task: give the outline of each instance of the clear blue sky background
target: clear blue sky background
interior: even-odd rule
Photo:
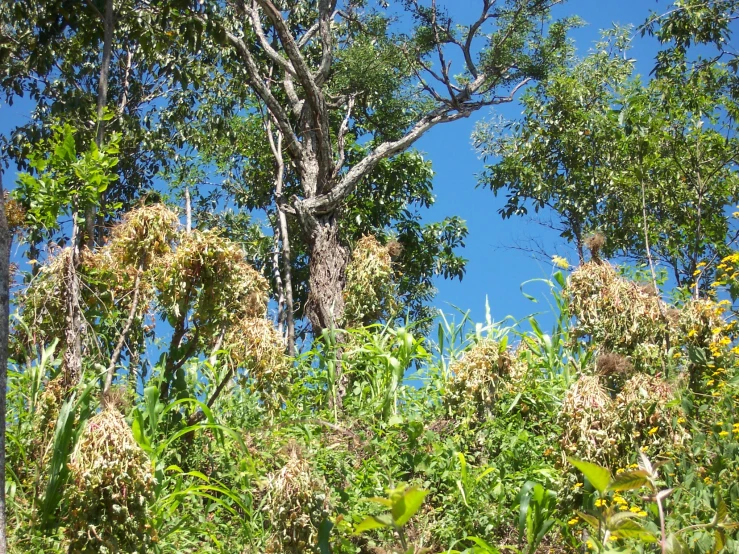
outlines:
[[[530,254],[513,248],[518,244],[524,244],[532,237],[551,246],[551,252],[572,256],[556,234],[524,218],[503,220],[497,212],[504,202],[504,196],[496,198],[490,191],[476,188],[476,177],[483,169],[483,163],[473,149],[470,138],[476,122],[494,115],[512,119],[520,115],[520,104],[515,102],[497,107],[494,112],[487,111],[476,114],[470,119],[449,124],[433,129],[415,145],[433,162],[436,175],[434,181],[437,204],[425,215],[428,222],[456,214],[466,220],[470,233],[463,253],[469,260],[466,274],[462,282],[439,280],[436,305],[446,312],[453,312],[452,304],[471,312],[474,321],[484,320],[485,297],[489,298],[493,318],[499,320],[508,315],[521,318],[533,312],[547,309],[546,302],[533,304],[520,293],[520,284],[527,280],[550,277],[551,265],[533,259]],[[555,16],[579,15],[588,25],[572,32],[579,53],[584,56],[599,37],[600,30],[611,27],[614,23],[641,25],[652,11],[665,11],[671,3],[667,1],[643,0],[570,0],[555,10]],[[0,103],[0,133],[4,134],[27,119],[32,105],[26,100],[20,100],[12,107]],[[636,36],[633,42],[632,57],[638,59],[638,71],[646,77],[651,69],[658,46],[654,39]],[[445,0],[449,12],[460,22],[474,20],[479,13],[480,0]],[[543,297],[546,288],[533,284],[526,292],[538,292]],[[14,176],[12,170],[5,178],[6,187],[11,187]]]
[[[468,259],[467,273],[461,282],[439,280],[436,305],[446,312],[455,312],[451,305],[471,311],[472,320],[484,322],[486,296],[488,297],[493,319],[500,320],[509,314],[519,319],[534,312],[547,311],[546,285],[530,283],[525,290],[543,300],[535,305],[521,294],[520,285],[527,280],[551,277],[552,265],[535,260],[530,253],[519,250],[515,246],[525,246],[533,238],[551,248],[551,254],[565,255],[571,262],[577,259],[556,233],[524,217],[503,220],[497,211],[505,203],[505,193],[496,197],[488,190],[476,187],[476,175],[483,171],[484,164],[473,149],[470,137],[476,123],[482,119],[500,115],[507,119],[520,118],[521,106],[516,102],[474,115],[469,119],[433,129],[415,145],[432,161],[436,174],[434,182],[436,203],[428,216],[430,220],[457,214],[466,221],[470,230],[464,254]],[[579,15],[587,25],[570,33],[576,44],[579,55],[585,55],[599,37],[601,29],[609,28],[615,23],[641,25],[652,11],[665,11],[671,2],[648,0],[570,0],[555,10],[555,16]],[[635,36],[631,57],[636,58],[639,73],[648,78],[659,46],[654,38]],[[451,13],[460,21],[472,20],[480,9],[477,0],[447,2]]]

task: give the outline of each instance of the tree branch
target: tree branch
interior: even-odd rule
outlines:
[[[115,368],[122,352],[127,337],[133,324],[138,307],[141,279],[143,268],[140,264],[138,268],[134,284],[133,297],[129,313],[123,328],[120,334],[115,348],[112,354],[109,365],[107,369],[106,377],[102,393],[102,398],[105,399],[109,394],[115,372]]]
[[[485,76],[480,76],[475,82],[463,92],[455,96],[460,109],[454,110],[446,106],[440,107],[425,116],[403,137],[395,141],[389,141],[381,144],[363,159],[349,170],[343,179],[327,193],[300,201],[295,205],[299,213],[311,213],[315,215],[329,213],[335,209],[341,201],[354,191],[359,182],[382,160],[404,150],[410,146],[431,128],[440,123],[450,122],[467,117],[482,106],[504,103],[512,101],[518,91],[530,82],[530,78],[524,79],[512,89],[508,96],[494,98],[490,100],[463,104],[483,82]]]

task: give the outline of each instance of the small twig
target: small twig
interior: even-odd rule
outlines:
[[[106,378],[102,394],[104,399],[109,394],[116,367],[124,346],[128,334],[135,318],[139,300],[141,278],[144,268],[140,265],[137,272],[134,284],[134,290],[132,302],[127,319],[121,332],[111,358],[107,371]]]

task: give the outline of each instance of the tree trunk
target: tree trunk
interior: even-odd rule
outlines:
[[[343,293],[345,285],[345,273],[349,258],[348,249],[341,244],[337,219],[335,213],[314,220],[315,225],[310,235],[311,255],[309,269],[309,295],[306,307],[306,314],[312,324],[313,337],[320,337],[324,329],[338,328],[344,324],[344,304]],[[347,384],[347,380],[342,369],[342,335],[335,335],[335,363],[329,400],[329,407],[338,412],[342,407]]]
[[[2,176],[0,172],[0,554],[6,554],[6,517],[5,494],[5,479],[6,407],[7,377],[9,331],[9,276],[10,272],[9,261],[12,236],[8,226],[5,210],[4,192],[2,185]]]
[[[102,21],[103,25],[103,47],[101,67],[98,84],[96,108],[97,122],[97,129],[95,142],[98,148],[102,148],[105,132],[105,124],[103,120],[104,110],[107,103],[109,78],[112,55],[112,45],[114,30],[113,0],[106,0]],[[95,224],[97,216],[97,209],[95,205],[90,205],[85,208],[85,223],[87,239],[87,246],[91,249],[95,244]]]
[[[82,371],[81,336],[82,318],[81,314],[79,277],[77,273],[79,262],[79,241],[80,235],[78,223],[79,213],[75,206],[73,214],[73,227],[70,241],[71,246],[64,262],[64,291],[66,308],[65,337],[66,348],[63,358],[63,384],[66,392],[80,382]]]
[[[284,276],[285,306],[286,326],[286,338],[288,353],[291,357],[295,355],[295,336],[294,305],[292,275],[292,263],[289,233],[286,216],[283,210],[278,205],[278,213],[282,246],[282,257]]]
[[[338,221],[335,213],[315,219],[315,227],[310,232],[309,242],[311,251],[309,270],[309,296],[306,308],[306,314],[311,323],[314,336],[320,336],[322,330],[343,325],[344,307],[343,291],[345,284],[345,272],[349,257],[347,249],[340,242]]]

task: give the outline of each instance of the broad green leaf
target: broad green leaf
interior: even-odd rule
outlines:
[[[616,475],[608,486],[608,490],[613,491],[624,491],[638,489],[648,484],[648,473],[644,470],[636,470],[634,471],[623,472]]]
[[[429,492],[415,487],[410,487],[399,500],[395,502],[392,508],[392,514],[395,525],[399,527],[403,526],[409,519],[415,515],[422,505],[424,500]]]
[[[356,535],[371,530],[392,526],[392,521],[388,513],[377,516],[368,516],[360,523],[355,527],[354,534]]]
[[[601,523],[597,518],[593,516],[580,511],[576,511],[576,514],[587,523],[595,530],[600,529]]]
[[[670,534],[665,540],[664,546],[663,550],[664,554],[689,554],[689,551],[686,545],[674,534]]]
[[[657,537],[650,531],[641,526],[637,522],[629,519],[623,521],[614,529],[612,529],[612,534],[614,537],[626,539],[633,539],[648,543],[657,542]]]
[[[367,500],[375,503],[380,504],[389,508],[392,508],[393,504],[393,501],[387,498],[381,497],[372,497],[367,499]]]
[[[713,553],[718,554],[725,548],[726,544],[726,535],[724,530],[718,528],[714,530],[715,545],[714,543]]]
[[[320,554],[331,554],[330,539],[330,535],[332,530],[335,524],[327,518],[324,518],[321,522],[319,526],[318,539],[318,543]]]
[[[602,493],[606,491],[611,481],[611,476],[608,470],[596,464],[573,458],[568,458],[569,462],[582,472],[595,489]]]

